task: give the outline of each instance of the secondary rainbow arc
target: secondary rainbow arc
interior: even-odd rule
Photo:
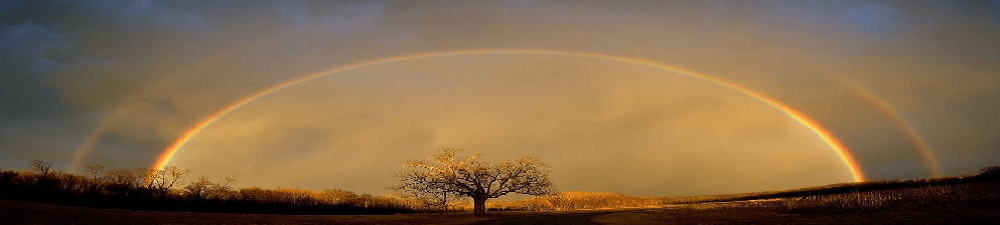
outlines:
[[[111,114],[101,119],[97,127],[93,129],[85,140],[74,150],[74,154],[67,169],[70,173],[80,173],[84,162],[91,153],[104,134],[110,130],[122,117],[132,110],[144,99],[151,96],[170,85],[174,83],[178,79],[188,73],[178,72],[161,81],[153,87],[137,95],[116,104],[115,109]],[[259,45],[268,39],[265,39],[242,44],[237,47],[215,53],[197,60],[200,63],[206,64],[210,63],[214,64],[225,58],[242,50]]]
[[[940,165],[934,156],[933,149],[922,137],[916,130],[901,114],[895,107],[884,99],[857,84],[838,77],[834,79],[849,87],[866,100],[870,102],[884,115],[888,118],[909,138],[921,157],[932,177],[937,178],[943,176],[941,170]]]
[[[246,96],[228,104],[187,130],[161,153],[151,167],[153,169],[162,170],[171,162],[176,154],[197,134],[223,117],[247,104],[260,98],[284,89],[307,81],[349,70],[380,64],[435,57],[466,55],[507,54],[530,54],[568,56],[615,61],[680,73],[685,76],[710,82],[741,93],[766,104],[782,112],[806,128],[826,144],[831,150],[835,152],[847,168],[854,180],[860,182],[866,179],[861,167],[843,144],[829,131],[824,128],[818,123],[799,111],[784,104],[774,99],[729,81],[700,74],[653,61],[643,59],[594,53],[529,49],[478,49],[471,50],[436,52],[396,56],[370,61],[356,63],[310,74],[291,79]]]
[[[864,87],[837,74],[844,74],[839,72],[828,66],[816,63],[816,61],[800,58],[795,63],[806,64],[821,70],[828,78],[832,79],[849,88],[865,100],[871,103],[880,112],[893,123],[910,139],[913,146],[922,159],[932,177],[943,177],[941,167],[935,156],[933,147],[929,145],[911,124],[893,105],[883,98]],[[793,55],[786,55],[792,58],[798,58]]]

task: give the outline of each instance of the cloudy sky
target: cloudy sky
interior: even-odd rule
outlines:
[[[342,70],[281,89],[232,110],[186,141],[170,164],[193,170],[192,176],[235,177],[241,186],[288,187],[318,190],[335,188],[384,195],[404,160],[421,158],[441,146],[482,153],[495,160],[531,154],[551,164],[553,180],[560,190],[607,191],[639,196],[690,195],[784,189],[853,181],[848,166],[829,145],[782,110],[710,79],[722,80],[800,111],[844,144],[868,179],[913,179],[970,174],[1000,162],[1000,18],[1000,4],[988,1],[837,1],[418,1],[171,1],[141,0],[137,1],[0,1],[0,169],[26,169],[33,159],[47,160],[67,171],[98,164],[114,168],[150,167],[165,149],[204,120],[242,98],[296,78],[354,64],[429,53],[481,50],[523,49],[532,51],[417,57]],[[640,59],[675,70],[639,65],[616,57]],[[586,57],[568,51],[608,57]]]

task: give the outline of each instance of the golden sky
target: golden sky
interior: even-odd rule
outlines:
[[[351,64],[424,53],[492,49],[529,49],[620,56],[655,62],[738,85],[803,113],[844,143],[869,179],[915,179],[935,176],[930,159],[944,176],[968,174],[1000,162],[1000,107],[1000,62],[998,4],[989,2],[859,1],[855,2],[799,1],[743,2],[711,1],[680,2],[638,1],[291,1],[240,3],[206,1],[178,2],[152,1],[13,2],[0,5],[0,101],[0,161],[5,169],[25,169],[32,159],[50,160],[70,171],[81,165],[103,164],[112,168],[148,167],[175,140],[227,105],[289,80]],[[738,91],[681,72],[656,69],[621,61],[555,54],[508,54],[445,55],[384,63],[339,72],[290,86],[239,107],[192,136],[170,163],[202,176],[238,178],[238,186],[293,187],[317,190],[335,188],[368,193],[385,194],[403,160],[420,158],[440,147],[461,148],[497,159],[533,154],[552,164],[554,182],[560,190],[604,191],[643,196],[710,194],[793,188],[851,181],[850,172],[834,151],[808,129],[778,109]]]

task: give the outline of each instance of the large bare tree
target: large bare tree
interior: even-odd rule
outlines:
[[[406,193],[427,196],[446,196],[450,194],[472,198],[474,202],[474,214],[483,214],[487,211],[485,204],[488,199],[500,197],[510,193],[516,193],[539,196],[554,193],[553,186],[549,178],[549,166],[538,158],[525,156],[512,160],[506,160],[494,163],[485,162],[480,159],[480,154],[475,154],[462,158],[457,157],[458,150],[450,148],[440,148],[438,152],[432,154],[429,160],[416,160],[404,161],[407,171],[396,175],[400,178],[401,184],[392,188]]]

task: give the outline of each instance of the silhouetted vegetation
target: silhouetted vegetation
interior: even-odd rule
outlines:
[[[900,181],[894,180],[836,184],[791,190],[703,196],[649,198],[630,197],[619,194],[584,192],[564,192],[553,196],[536,197],[518,201],[500,202],[490,205],[491,210],[521,210],[525,211],[591,209],[637,207],[646,207],[666,205],[724,202],[730,202],[719,206],[732,207],[764,207],[784,213],[822,213],[867,212],[886,210],[953,210],[976,209],[1000,209],[1000,180],[1000,165],[981,169],[979,175],[944,178]]]
[[[0,170],[0,199],[16,200],[85,207],[142,210],[233,213],[280,214],[386,214],[441,211],[434,194],[455,191],[447,186],[433,186],[441,189],[429,189],[430,199],[407,196],[376,196],[335,189],[316,191],[296,189],[268,189],[256,187],[237,189],[230,187],[236,180],[228,177],[217,181],[204,177],[185,183],[180,180],[191,172],[171,167],[163,170],[153,170],[142,168],[105,170],[104,166],[91,166],[87,175],[75,175],[55,170],[51,163],[37,160],[31,164],[31,170],[18,171]],[[789,214],[874,212],[879,211],[921,211],[1000,210],[1000,167],[994,166],[981,169],[979,174],[971,176],[902,181],[875,181],[838,184],[790,190],[706,196],[643,198],[611,193],[577,192],[565,192],[514,201],[499,201],[484,205],[484,209],[500,211],[537,211],[650,207],[678,204],[710,203],[705,207],[723,210],[751,208]],[[477,174],[457,165],[479,164],[482,168],[490,168],[472,158],[456,162],[453,151],[450,155],[438,155],[455,173]],[[453,192],[451,202],[442,202],[449,207],[445,211],[475,210],[475,202],[467,195],[461,198]],[[424,165],[412,161],[412,165]],[[509,162],[497,165],[513,165]],[[726,202],[722,204],[710,204],[714,202]]]
[[[900,213],[931,212],[942,214],[977,211],[995,212],[1000,209],[1000,194],[995,190],[1000,190],[1000,182],[995,181],[973,182],[950,185],[935,185],[894,189],[886,189],[871,191],[771,199],[754,200],[705,205],[701,207],[721,213],[748,210],[763,211],[787,214],[821,214],[825,215],[853,213],[858,214],[899,212]]]
[[[842,194],[879,191],[888,190],[895,190],[930,187],[946,187],[973,183],[988,182],[996,182],[1000,176],[996,173],[1000,167],[994,166],[981,169],[981,173],[976,175],[916,180],[908,180],[904,181],[894,180],[884,180],[835,184],[805,188],[788,190],[716,195],[702,196],[676,197],[665,197],[661,199],[662,204],[677,204],[698,203],[721,202],[755,200],[781,198],[788,198]]]
[[[918,187],[838,194],[787,198],[777,202],[782,212],[791,213],[870,212],[890,210],[904,211],[925,210],[954,210],[987,209],[1000,209],[1000,186],[999,182],[976,182],[957,185],[938,185]]]
[[[91,166],[87,176],[76,175],[54,170],[49,162],[34,160],[31,170],[21,171],[0,170],[0,198],[54,204],[100,208],[169,211],[284,214],[387,214],[411,212],[414,204],[408,199],[377,196],[365,194],[359,195],[352,192],[340,190],[330,190],[319,192],[294,189],[266,189],[254,187],[235,190],[229,186],[236,180],[228,177],[216,182],[204,176],[179,188],[179,180],[190,172],[172,167],[161,170],[154,170],[143,168],[104,170],[104,166]]]
[[[719,202],[725,204],[713,204],[709,208],[723,212],[731,210],[755,209],[788,214],[807,214],[820,213],[825,214],[895,212],[953,212],[971,210],[986,210],[991,211],[1000,210],[1000,180],[996,173],[998,166],[983,168],[980,174],[971,176],[901,181],[875,181],[832,185],[784,191],[749,193],[745,194],[687,197],[678,197],[664,198],[664,202],[676,204],[685,203],[708,203]]]
[[[1000,178],[1000,166],[989,166],[991,167],[986,167],[981,169],[979,174],[978,177],[982,179],[996,179]]]

